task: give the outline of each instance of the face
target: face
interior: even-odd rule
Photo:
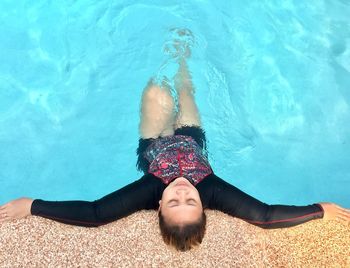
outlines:
[[[167,186],[163,192],[162,198],[159,202],[160,205],[159,209],[162,213],[166,220],[174,224],[178,225],[182,224],[191,223],[197,221],[201,215],[203,210],[202,205],[199,194],[197,190],[187,179],[183,177],[179,177],[172,182]]]

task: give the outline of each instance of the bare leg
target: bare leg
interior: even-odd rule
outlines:
[[[164,80],[160,86],[154,83],[152,79],[151,79],[144,90],[141,102],[139,131],[140,137],[145,139],[150,138],[156,138],[160,136],[162,137],[172,135],[174,134],[175,114],[175,106],[173,98],[169,87]]]
[[[172,31],[176,36],[170,49],[172,56],[179,64],[179,68],[175,78],[175,87],[178,97],[178,113],[176,114],[174,99],[172,97],[170,87],[164,80],[160,86],[154,83],[152,78],[144,90],[140,112],[140,121],[139,130],[141,138],[153,138],[162,137],[174,134],[174,130],[184,125],[197,126],[201,125],[198,109],[194,99],[194,90],[186,61],[186,59],[191,55],[190,46],[193,41],[193,35],[191,31],[187,29],[173,29]]]
[[[178,60],[179,64],[179,68],[177,73],[175,76],[175,88],[178,94],[178,105],[179,111],[176,118],[175,129],[179,128],[184,125],[193,126],[201,126],[201,122],[198,108],[195,102],[194,94],[195,92],[191,79],[191,76],[185,59],[186,58],[182,57]]]

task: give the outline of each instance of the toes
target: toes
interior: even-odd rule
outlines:
[[[169,41],[167,41],[163,49],[165,53],[170,55],[175,58],[189,58],[191,55],[191,47],[193,47],[195,39],[193,33],[188,29],[172,28],[169,32],[170,36],[169,37]]]

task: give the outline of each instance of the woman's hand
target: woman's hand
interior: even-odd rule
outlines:
[[[34,200],[33,199],[25,198],[21,198],[14,200],[7,203],[1,206],[0,207],[0,223],[6,222],[9,221],[16,219],[20,219],[25,217],[31,215],[30,210],[31,212],[31,206]]]
[[[348,209],[343,208],[333,203],[319,203],[322,207],[324,211],[324,215],[323,219],[328,220],[338,220],[344,223],[349,224],[350,224],[350,210]]]

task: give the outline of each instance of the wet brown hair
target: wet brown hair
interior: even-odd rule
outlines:
[[[201,243],[205,233],[206,225],[206,215],[203,210],[199,220],[193,223],[183,225],[179,225],[169,224],[165,221],[164,217],[161,213],[161,211],[158,212],[159,222],[162,237],[164,242],[168,245],[173,246],[179,251],[186,251],[191,249],[195,246],[197,246]]]

